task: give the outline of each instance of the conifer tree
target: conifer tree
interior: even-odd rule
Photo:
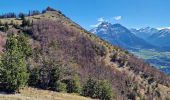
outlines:
[[[106,81],[97,80],[90,78],[89,78],[83,88],[83,94],[84,96],[88,96],[92,98],[96,98],[102,100],[112,100],[114,96],[113,95],[112,87],[111,84]]]
[[[28,76],[25,57],[23,54],[23,53],[19,47],[18,44],[17,36],[13,34],[11,35],[9,35],[9,36],[6,43],[6,50],[4,56],[2,57],[1,64],[1,68],[0,72],[1,76],[2,76],[0,81],[1,81],[2,84],[4,84],[4,90],[6,90],[8,92],[19,92],[19,89],[23,87],[27,84]]]
[[[4,25],[4,32],[6,32],[9,28],[7,21]]]
[[[0,26],[4,25],[3,24],[1,20],[0,21]]]
[[[30,44],[28,44],[28,37],[24,35],[26,34],[19,34],[21,35],[17,36],[18,44],[18,46],[21,52],[23,52],[23,55],[27,58],[31,56],[32,54],[32,49]]]
[[[70,93],[80,93],[81,91],[80,79],[79,79],[78,75],[75,75],[73,78],[73,79],[68,80],[67,85],[67,92]]]

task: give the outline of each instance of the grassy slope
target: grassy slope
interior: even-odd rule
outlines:
[[[19,94],[8,94],[10,95],[4,94],[0,94],[0,100],[92,100],[92,99],[79,96],[75,94],[59,93],[46,90],[42,90],[31,88],[26,88],[20,91],[22,92]]]

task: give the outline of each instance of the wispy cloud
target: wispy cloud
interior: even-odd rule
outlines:
[[[98,18],[97,20],[97,24],[93,25],[91,25],[89,26],[93,28],[96,27],[101,24],[101,23],[106,21],[107,22],[111,22],[109,23],[116,21],[114,20],[118,21],[122,19],[122,16],[117,16],[113,17],[106,19],[103,17]]]
[[[105,17],[101,17],[97,19],[98,23],[94,25],[91,25],[89,26],[93,28],[96,27],[102,23],[102,22],[107,21],[103,18]]]
[[[98,23],[94,25],[91,25],[89,26],[93,28],[98,26],[102,23],[100,22],[98,22]]]
[[[112,18],[115,18],[113,19],[117,21],[122,19],[122,16],[116,16]]]
[[[102,17],[101,17],[100,18],[99,17],[97,21],[99,22],[102,22],[106,20]]]

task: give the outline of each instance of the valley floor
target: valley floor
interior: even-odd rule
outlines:
[[[54,92],[46,90],[43,90],[31,88],[26,88],[20,91],[22,92],[19,94],[6,94],[0,93],[0,100],[92,100],[92,99],[76,95],[77,94],[72,94],[62,93]]]
[[[159,69],[168,75],[170,75],[170,53],[169,51],[163,52],[150,49],[140,49],[142,50],[133,51],[129,51],[131,52],[140,58],[147,60],[145,61],[147,62],[154,66],[158,69]]]

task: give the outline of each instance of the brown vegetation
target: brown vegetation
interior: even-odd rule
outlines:
[[[112,84],[113,90],[118,100],[125,99],[132,99],[132,100],[137,98],[156,99],[164,100],[165,98],[169,96],[170,86],[169,88],[170,83],[170,79],[163,73],[158,70],[147,64],[142,60],[115,46],[110,45],[105,41],[88,32],[72,21],[59,12],[50,10],[43,14],[38,15],[31,17],[27,17],[34,20],[33,26],[29,28],[26,32],[31,36],[32,44],[34,51],[33,59],[31,59],[29,63],[31,64],[32,68],[38,67],[47,73],[45,77],[41,79],[47,82],[48,85],[49,80],[49,76],[52,66],[42,66],[43,61],[51,61],[49,62],[57,61],[61,63],[67,71],[67,75],[63,77],[63,80],[75,76],[71,74],[74,72],[80,76],[82,84],[90,77],[101,80],[107,80]],[[166,88],[168,89],[161,89]]]
[[[102,43],[97,42],[88,37],[88,35],[76,29],[69,26],[60,20],[55,20],[57,21],[45,19],[47,20],[41,20],[34,23],[32,30],[33,35],[32,35],[35,39],[35,40],[39,41],[41,46],[40,47],[49,54],[45,54],[45,56],[49,56],[50,53],[49,52],[53,52],[51,56],[49,57],[58,57],[54,55],[57,54],[61,54],[62,51],[62,55],[59,56],[62,62],[61,58],[65,58],[63,60],[68,61],[66,62],[74,61],[78,67],[78,72],[81,78],[82,82],[83,82],[89,77],[93,77],[99,79],[105,79],[109,81],[113,86],[113,90],[117,92],[120,97],[117,98],[125,98],[130,95],[134,92],[136,93],[135,95],[136,97],[138,91],[141,87],[137,85],[143,83],[138,83],[138,78],[136,78],[138,74],[144,81],[145,79],[149,82],[147,83],[150,84],[154,82],[166,85],[169,85],[169,78],[161,72],[152,67],[148,64],[144,63],[144,61],[137,58],[130,54],[127,54],[116,47],[112,49],[112,53],[113,57],[111,56],[112,59],[111,62],[116,63],[119,67],[123,69],[128,68],[129,70],[121,71],[117,70],[106,64],[105,64],[104,60],[108,52],[109,47],[108,49],[105,45],[102,45]],[[52,43],[53,44],[57,45],[55,49],[50,49]],[[136,76],[130,76],[129,74],[130,70]],[[135,91],[134,86],[136,86],[136,90]],[[151,95],[149,92],[147,95]],[[143,76],[147,76],[148,77],[143,77]]]

